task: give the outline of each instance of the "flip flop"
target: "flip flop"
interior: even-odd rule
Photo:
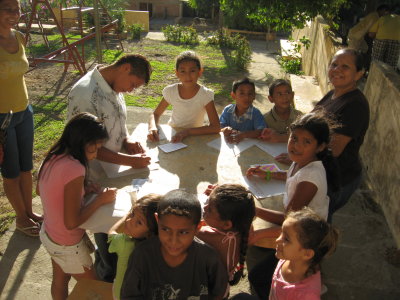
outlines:
[[[31,231],[35,229],[39,231],[40,230],[40,226],[37,222],[35,226],[21,227],[17,225],[16,226],[16,230],[17,230],[23,233],[28,236],[34,237],[38,237],[40,232],[34,233]]]

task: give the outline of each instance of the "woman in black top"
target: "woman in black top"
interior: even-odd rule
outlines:
[[[328,71],[328,77],[334,89],[327,93],[316,105],[316,109],[324,108],[341,126],[335,129],[332,141],[330,147],[334,156],[338,160],[341,184],[339,191],[327,191],[330,198],[329,219],[330,220],[334,212],[346,204],[353,193],[359,186],[361,179],[362,168],[359,156],[359,149],[363,142],[369,123],[369,105],[367,100],[363,94],[357,87],[357,81],[364,75],[364,69],[362,55],[353,49],[342,49],[335,54],[330,64]]]

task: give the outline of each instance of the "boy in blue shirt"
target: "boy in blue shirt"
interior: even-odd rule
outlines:
[[[223,299],[228,283],[227,272],[214,249],[195,238],[201,218],[201,207],[197,198],[193,195],[181,190],[173,190],[162,197],[159,203],[156,216],[158,227],[159,236],[144,241],[137,246],[129,260],[121,291],[121,299],[157,299],[161,300],[174,299],[182,300],[193,299]]]
[[[252,104],[255,99],[255,84],[247,78],[233,82],[231,97],[235,100],[236,104],[231,104],[225,107],[220,117],[221,130],[229,143],[238,143],[245,138],[255,138],[259,137],[263,129],[267,127],[262,114],[259,110],[252,105]]]

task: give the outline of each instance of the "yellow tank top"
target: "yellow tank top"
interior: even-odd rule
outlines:
[[[28,104],[28,94],[24,78],[24,74],[28,71],[29,66],[27,58],[26,58],[22,34],[14,30],[15,35],[17,39],[19,48],[17,52],[13,54],[10,54],[1,47],[0,48],[0,113],[6,113],[10,111],[17,112],[24,111]]]

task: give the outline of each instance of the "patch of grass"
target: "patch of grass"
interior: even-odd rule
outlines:
[[[153,70],[151,77],[151,80],[162,81],[167,76],[175,73],[175,62],[170,60],[171,61],[160,61],[154,60],[150,62]]]
[[[125,95],[125,101],[128,106],[133,106],[151,108],[153,109],[158,105],[162,98],[162,96],[158,97],[149,96],[145,97],[145,98],[139,95]]]
[[[39,162],[43,159],[44,155],[60,136],[64,128],[65,124],[65,118],[67,106],[67,102],[59,102],[54,100],[44,105],[37,105],[33,106],[34,112],[34,125],[35,135],[34,150],[35,156],[39,158]]]
[[[60,34],[54,34],[50,35],[46,35],[49,43],[49,47],[47,47],[43,39],[41,38],[35,42],[29,42],[27,46],[26,51],[27,55],[30,56],[39,57],[63,47],[62,39]],[[94,43],[88,42],[84,42],[85,59],[94,58],[95,52]],[[78,35],[67,34],[66,37],[69,43],[75,42],[82,37]],[[78,51],[82,54],[82,45],[77,46]]]
[[[117,50],[107,49],[103,51],[103,62],[106,64],[110,64],[117,60],[118,59],[124,54],[123,51],[119,50]]]
[[[14,212],[11,207],[11,211],[7,211],[7,208],[0,206],[0,211],[2,212],[0,215],[0,235],[4,234],[8,229],[15,218],[15,212]]]

